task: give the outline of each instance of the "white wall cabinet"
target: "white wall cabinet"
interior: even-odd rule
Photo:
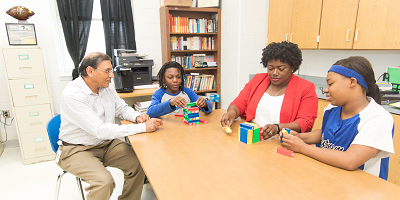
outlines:
[[[16,128],[24,165],[50,160],[54,159],[54,153],[51,148],[46,129],[46,125],[53,115],[48,79],[44,62],[42,50],[36,46],[22,46],[18,47],[1,47],[1,51],[3,59],[9,91],[10,97],[12,104],[14,116],[14,121]]]

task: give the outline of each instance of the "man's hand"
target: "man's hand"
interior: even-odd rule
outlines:
[[[136,123],[142,123],[147,121],[151,119],[150,118],[149,115],[145,114],[143,114],[139,116],[136,118]]]
[[[171,106],[176,106],[180,108],[182,108],[186,106],[187,104],[186,100],[180,96],[176,96],[176,97],[170,99],[169,102]]]
[[[205,100],[201,97],[199,97],[196,102],[196,104],[199,108],[206,107],[207,107],[207,104]]]
[[[146,128],[146,132],[152,132],[158,129],[159,126],[163,124],[161,120],[162,119],[152,118],[150,119],[145,122]]]

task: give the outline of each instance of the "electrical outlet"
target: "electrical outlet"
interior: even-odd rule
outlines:
[[[3,117],[6,118],[10,118],[10,114],[9,110],[3,110],[2,113]]]

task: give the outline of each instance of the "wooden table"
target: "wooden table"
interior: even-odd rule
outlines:
[[[186,125],[182,122],[182,118],[176,118],[172,115],[160,117],[164,123],[156,132],[139,134],[128,137],[144,169],[159,200],[180,199],[230,199],[319,199],[400,199],[400,187],[369,174],[361,170],[349,171],[330,166],[296,152],[292,158],[276,153],[277,147],[281,147],[278,138],[271,140],[248,145],[237,140],[237,131],[240,121],[236,121],[232,127],[232,133],[228,134],[224,132],[220,125],[220,118],[226,110],[216,110],[209,114],[200,113],[200,119],[206,119],[208,123],[191,126]]]

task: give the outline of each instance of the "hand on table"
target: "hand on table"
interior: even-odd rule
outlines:
[[[150,118],[149,115],[145,114],[143,114],[139,116],[136,118],[136,123],[142,123],[147,121],[151,119]]]
[[[186,106],[187,104],[186,100],[180,96],[176,96],[176,97],[170,99],[169,102],[171,106],[176,106],[180,108],[182,108]]]
[[[199,97],[196,102],[196,104],[199,108],[203,107],[207,107],[207,104],[205,100],[201,97]]]
[[[261,131],[262,136],[263,140],[266,140],[270,138],[275,135],[279,134],[278,131],[278,129],[276,125],[272,124],[268,124],[264,126]]]
[[[161,120],[161,119],[156,118],[152,118],[150,119],[145,122],[146,128],[146,132],[152,132],[158,129],[159,126],[163,124]]]

